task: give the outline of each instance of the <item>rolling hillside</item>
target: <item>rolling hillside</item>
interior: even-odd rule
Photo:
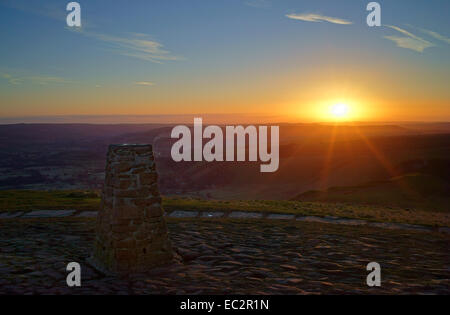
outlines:
[[[309,202],[344,203],[385,206],[402,208],[408,210],[413,209],[450,213],[450,183],[439,177],[427,174],[415,173],[397,177],[384,181],[376,181],[356,186],[333,187],[323,191],[310,191],[297,195],[293,200]]]

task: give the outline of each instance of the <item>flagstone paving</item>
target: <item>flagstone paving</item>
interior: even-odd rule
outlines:
[[[37,210],[33,211],[30,211],[21,216],[24,218],[47,218],[64,217],[68,217],[73,215],[76,211],[77,210],[57,210],[59,211],[51,210]]]
[[[247,218],[261,218],[263,217],[263,213],[253,212],[231,212],[229,215],[230,218],[242,218],[240,219]]]
[[[413,230],[444,233],[450,234],[450,227],[435,227],[396,223],[384,222],[370,222],[365,220],[341,218],[332,216],[321,217],[315,216],[301,216],[290,214],[275,214],[260,212],[249,212],[233,211],[229,212],[213,211],[187,211],[175,210],[165,213],[165,217],[178,218],[222,218],[245,219],[259,219],[263,218],[269,220],[294,220],[306,222],[358,226],[368,226],[387,229],[400,230]],[[35,210],[26,212],[19,211],[17,212],[8,212],[0,213],[0,219],[21,218],[59,218],[66,217],[97,218],[97,212],[93,211],[61,210]]]
[[[75,216],[78,217],[93,218],[97,217],[98,212],[96,211],[84,211],[80,213]]]
[[[87,262],[93,244],[95,219],[78,218],[0,219],[0,294],[321,294],[450,294],[450,236],[442,233],[385,229],[366,226],[351,226],[289,220],[227,219],[167,219],[171,239],[179,255],[179,261],[169,266],[158,268],[149,273],[120,278],[105,275],[93,269]],[[66,265],[70,262],[79,262],[82,267],[82,287],[69,289],[66,284]],[[382,266],[382,287],[370,288],[366,286],[367,264],[374,261]]]

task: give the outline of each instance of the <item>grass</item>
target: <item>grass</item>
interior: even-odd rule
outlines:
[[[437,177],[418,173],[414,173],[395,178],[385,181],[373,182],[357,186],[339,187],[332,187],[325,191],[310,191],[299,195],[293,200],[303,201],[362,204],[368,204],[372,205],[383,206],[387,204],[399,208],[420,210],[434,212],[439,212],[450,213],[450,208],[449,183],[444,180]]]
[[[355,219],[359,219],[376,222],[404,223],[433,226],[450,226],[450,215],[442,212],[435,212],[416,210],[410,210],[386,206],[354,205],[356,204],[342,203],[310,202],[292,201],[264,201],[260,200],[244,201],[229,201],[207,200],[176,198],[164,199],[164,208],[167,210],[173,210],[222,211],[226,212],[235,211],[252,211],[261,212],[293,214],[307,216],[332,216]]]
[[[99,193],[93,192],[78,191],[74,190],[68,191],[42,191],[20,190],[9,190],[7,191],[0,191],[0,211],[35,210],[63,210],[67,209],[86,210],[98,210],[100,206],[100,200]]]
[[[249,211],[293,214],[307,216],[332,216],[356,219],[360,219],[377,222],[406,223],[433,226],[450,226],[450,215],[446,213],[405,209],[386,206],[380,206],[358,205],[346,203],[336,203],[289,201],[245,201],[233,200],[227,201],[178,198],[163,198],[163,207],[169,211],[176,210],[195,211],[221,211],[225,212],[238,211]],[[42,191],[14,190],[12,191],[0,191],[0,212],[24,210],[61,210],[65,209],[88,210],[98,210],[100,206],[99,192],[73,191]]]

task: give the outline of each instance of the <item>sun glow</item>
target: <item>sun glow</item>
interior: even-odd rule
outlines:
[[[347,104],[343,103],[338,103],[331,106],[331,114],[334,118],[339,119],[344,119],[348,118],[349,114],[349,107]]]
[[[298,106],[298,102],[296,105],[297,115],[300,117],[308,117],[313,121],[326,123],[327,122],[346,123],[360,121],[368,121],[374,119],[376,114],[375,107],[370,101],[363,98],[358,99],[354,98],[346,97],[344,98],[326,98],[308,103],[309,106]]]

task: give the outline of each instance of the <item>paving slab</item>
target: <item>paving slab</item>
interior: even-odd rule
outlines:
[[[22,212],[7,212],[5,213],[0,213],[0,219],[6,219],[19,217],[24,213]]]
[[[198,212],[196,211],[173,211],[168,215],[169,217],[178,218],[193,218],[198,216]]]
[[[249,218],[256,219],[261,218],[263,217],[263,213],[253,212],[232,212],[229,216],[229,218]]]
[[[295,215],[291,214],[270,214],[266,217],[269,219],[278,220],[291,220],[295,218]]]
[[[77,211],[75,210],[36,210],[34,211],[28,212],[23,215],[22,218],[53,218],[68,217],[72,215]]]
[[[79,214],[75,216],[77,217],[81,217],[92,218],[97,217],[98,212],[96,211],[84,211]]]
[[[297,217],[297,221],[311,222],[326,223],[335,223],[335,220],[334,220],[330,218],[319,217],[309,216],[300,216],[302,217]]]
[[[381,228],[397,230],[410,230],[427,231],[431,231],[432,229],[427,227],[414,225],[407,224],[387,223],[381,223],[373,222],[368,224],[370,226]]]
[[[335,219],[334,223],[338,224],[349,225],[355,226],[366,225],[367,223],[367,222],[363,220],[353,219],[344,219],[339,218]]]
[[[226,214],[223,212],[216,212],[212,211],[210,212],[203,212],[201,217],[204,218],[220,218],[224,216]]]

